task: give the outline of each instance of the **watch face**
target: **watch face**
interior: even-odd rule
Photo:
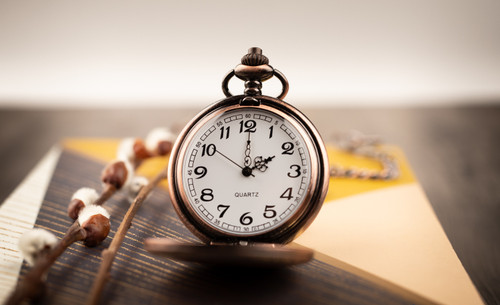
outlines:
[[[259,235],[287,226],[296,221],[310,197],[310,192],[317,173],[314,157],[317,153],[311,151],[311,140],[301,125],[290,116],[268,107],[245,107],[235,106],[209,114],[195,124],[186,135],[180,150],[176,174],[180,195],[191,219],[212,231],[225,235],[240,237]]]

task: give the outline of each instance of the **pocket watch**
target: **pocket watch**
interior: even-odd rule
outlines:
[[[207,107],[192,119],[178,136],[170,156],[168,172],[169,193],[176,212],[186,227],[206,245],[187,244],[165,239],[148,239],[145,245],[148,251],[177,259],[213,263],[233,263],[269,265],[302,263],[312,258],[312,250],[286,245],[307,228],[318,214],[328,189],[329,173],[326,149],[318,131],[304,114],[283,100],[287,93],[289,85],[284,75],[272,67],[260,48],[251,48],[238,65],[223,79],[222,88],[226,98]],[[277,98],[261,94],[262,82],[273,77],[278,78],[283,87]],[[228,88],[229,81],[235,76],[245,82],[244,95],[232,95]]]

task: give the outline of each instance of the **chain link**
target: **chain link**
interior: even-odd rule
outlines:
[[[381,171],[352,167],[345,167],[338,165],[330,165],[330,173],[331,177],[338,178],[366,179],[375,180],[392,180],[397,179],[400,175],[400,170],[398,162],[393,156],[388,153],[383,151],[379,148],[380,142],[380,137],[371,135],[366,135],[358,131],[351,131],[347,133],[336,135],[334,138],[335,145],[340,149],[355,155],[357,155],[373,159],[379,162],[383,168]]]

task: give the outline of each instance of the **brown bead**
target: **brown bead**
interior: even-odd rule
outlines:
[[[123,161],[117,161],[107,165],[103,171],[101,176],[101,180],[105,183],[115,186],[116,189],[120,189],[123,186],[127,179],[128,171]]]
[[[68,215],[71,219],[75,220],[77,219],[80,212],[85,206],[84,202],[79,199],[76,198],[72,200],[71,201],[68,206]]]
[[[92,216],[85,222],[80,226],[87,232],[87,235],[83,242],[87,247],[93,247],[98,245],[108,236],[110,229],[110,222],[108,218],[100,214],[97,214]]]
[[[170,154],[171,151],[173,147],[173,143],[170,141],[160,141],[158,144],[158,148],[157,148],[159,156],[164,156]]]
[[[143,160],[151,157],[151,155],[147,150],[143,140],[141,139],[135,139],[134,145],[133,146],[134,154],[135,158],[139,160]]]

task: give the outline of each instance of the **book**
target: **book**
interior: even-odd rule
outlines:
[[[285,304],[377,303],[386,304],[483,304],[480,297],[455,253],[401,150],[393,146],[386,146],[400,163],[401,177],[394,181],[355,180],[338,178],[332,179],[325,203],[313,224],[294,243],[315,249],[315,258],[307,264],[278,269],[223,268],[169,260],[149,254],[143,247],[144,239],[150,237],[168,237],[190,243],[201,243],[183,225],[175,213],[168,195],[166,181],[161,184],[139,210],[112,267],[111,275],[101,299],[103,304],[134,304],[138,303],[159,304],[211,303],[230,304],[280,303]],[[17,248],[17,239],[33,226],[49,230],[60,238],[73,221],[66,216],[67,206],[73,193],[80,187],[101,188],[100,173],[106,163],[114,159],[119,140],[114,139],[67,139],[50,151],[5,202],[0,207],[0,233],[2,237],[0,272],[0,303],[4,300],[28,269]],[[57,261],[48,274],[48,289],[42,303],[53,304],[84,304],[101,260],[100,254],[109,244],[129,205],[128,198],[118,192],[104,205],[111,215],[111,232],[103,244],[95,248],[86,248],[80,243],[73,244]],[[372,168],[379,166],[375,161],[357,157],[328,147],[330,163]],[[139,169],[138,174],[151,178],[169,162],[165,157],[146,161]]]

